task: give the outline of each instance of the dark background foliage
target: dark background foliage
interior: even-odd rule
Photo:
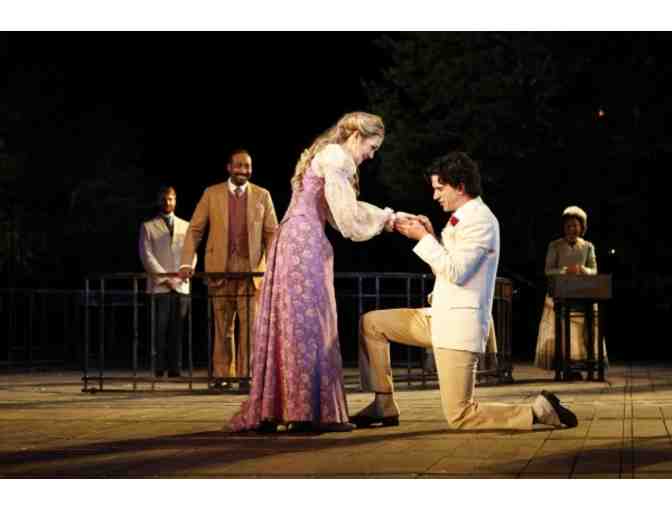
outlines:
[[[446,218],[432,202],[421,172],[428,162],[452,149],[467,150],[480,164],[484,180],[484,197],[501,222],[502,239],[500,275],[512,278],[516,286],[514,349],[517,356],[531,358],[545,286],[542,263],[548,242],[560,235],[560,214],[566,205],[581,205],[589,214],[588,239],[596,244],[600,269],[614,275],[615,297],[612,307],[610,355],[622,359],[670,358],[667,336],[663,323],[670,311],[670,259],[672,247],[665,222],[667,188],[663,185],[672,150],[664,122],[670,110],[671,35],[664,33],[480,33],[357,33],[78,33],[0,33],[0,287],[81,288],[85,275],[95,272],[141,271],[136,246],[139,223],[153,213],[154,193],[161,183],[172,183],[178,190],[178,215],[188,219],[205,186],[224,180],[227,151],[242,145],[253,154],[253,180],[271,191],[279,217],[283,215],[290,197],[289,179],[300,151],[344,112],[361,109],[383,115],[388,132],[378,159],[362,167],[362,199],[380,205],[429,215],[439,229]],[[337,271],[425,271],[429,270],[411,251],[412,244],[398,236],[384,235],[364,244],[350,243],[332,231]]]

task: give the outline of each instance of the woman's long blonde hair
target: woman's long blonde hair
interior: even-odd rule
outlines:
[[[296,165],[294,174],[291,180],[292,189],[297,191],[302,189],[303,177],[311,162],[314,156],[325,146],[333,143],[342,144],[354,133],[358,131],[363,138],[374,136],[381,136],[381,142],[384,137],[384,124],[382,118],[376,115],[364,112],[353,112],[344,115],[337,123],[319,136],[315,140],[309,148],[303,151]],[[353,184],[357,193],[359,190],[358,173],[355,173],[354,182]]]

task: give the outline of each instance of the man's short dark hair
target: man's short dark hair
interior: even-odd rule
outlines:
[[[439,158],[432,163],[425,172],[427,179],[430,180],[432,175],[437,175],[441,184],[448,184],[454,188],[458,188],[460,184],[464,184],[464,190],[470,197],[475,198],[482,194],[480,173],[478,166],[465,152],[453,151]]]
[[[244,154],[251,158],[250,152],[243,148],[237,148],[230,152],[227,160],[227,164],[231,164],[233,160],[233,157],[237,154]]]

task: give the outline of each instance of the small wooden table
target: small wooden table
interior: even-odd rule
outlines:
[[[588,373],[588,380],[593,380],[595,365],[597,368],[599,381],[605,381],[605,360],[604,351],[606,316],[606,302],[612,298],[612,282],[611,275],[557,275],[549,277],[549,293],[554,302],[555,322],[555,381],[571,381],[571,370],[576,368],[571,361],[571,331],[570,316],[573,311],[583,313],[588,331],[588,337],[586,369]],[[594,308],[596,302],[598,309],[598,337],[597,360],[595,360],[594,345],[594,323],[595,319]],[[564,341],[564,357],[562,347]]]

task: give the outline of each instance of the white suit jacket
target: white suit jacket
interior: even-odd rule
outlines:
[[[171,240],[169,229],[160,215],[153,219],[145,222],[141,225],[139,237],[139,254],[145,271],[149,273],[166,273],[179,271],[181,255],[189,222],[174,216],[173,236]],[[147,293],[168,293],[171,289],[165,283],[167,277],[149,277],[147,281]],[[190,294],[190,284],[188,280],[177,287],[177,292],[184,294]],[[194,255],[192,268],[196,266],[196,255]]]
[[[432,296],[432,316],[431,327],[432,343],[435,347],[483,353],[485,348],[494,295],[500,246],[499,224],[495,216],[479,197],[469,201],[452,214],[460,221],[454,226],[448,222],[441,234],[441,243],[434,236],[428,235],[418,242],[413,251],[430,266],[435,276],[435,284]]]

